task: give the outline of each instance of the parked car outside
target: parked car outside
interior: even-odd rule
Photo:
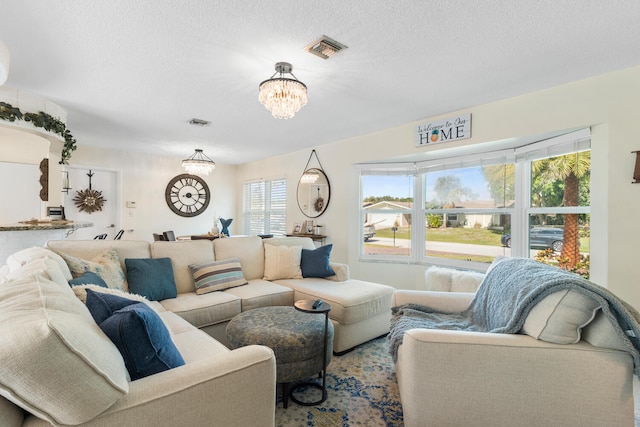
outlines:
[[[372,238],[375,234],[375,227],[372,225],[364,225],[364,240],[365,242]]]
[[[543,228],[539,227],[530,229],[530,237],[529,239],[531,248],[544,248],[542,249],[550,248],[556,252],[561,252],[563,244],[563,230],[559,228]],[[505,234],[501,236],[501,244],[507,247],[511,247],[511,238],[510,234]]]

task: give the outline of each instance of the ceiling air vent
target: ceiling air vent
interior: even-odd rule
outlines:
[[[188,123],[192,125],[204,127],[205,126],[207,126],[212,122],[204,120],[195,118],[191,118]]]
[[[306,51],[326,60],[341,51],[348,47],[328,37],[323,35],[320,39],[313,42],[305,47]]]

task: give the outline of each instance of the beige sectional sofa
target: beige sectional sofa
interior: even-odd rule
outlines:
[[[230,351],[226,346],[225,328],[229,320],[242,311],[270,305],[291,305],[298,299],[322,299],[332,305],[331,317],[335,330],[334,351],[341,352],[388,332],[393,287],[349,279],[347,265],[331,263],[336,275],[326,278],[265,280],[265,244],[297,246],[315,250],[314,242],[305,238],[286,238],[262,240],[258,237],[240,237],[227,239],[171,242],[115,241],[49,241],[46,249],[88,261],[112,247],[125,270],[125,259],[170,258],[178,297],[157,301],[145,301],[161,319],[184,360],[184,365],[133,381],[129,378],[119,351],[100,330],[84,305],[69,286],[59,258],[46,256],[35,259],[15,257],[12,267],[5,266],[0,272],[0,354],[3,362],[0,368],[0,425],[8,427],[62,425],[105,426],[139,425],[168,426],[183,425],[274,426],[276,376],[274,353],[265,346],[250,346]],[[189,265],[231,258],[240,258],[246,285],[198,295]]]
[[[300,246],[304,249],[316,249],[311,238],[291,237],[264,239],[255,236],[205,240],[168,242],[118,241],[80,241],[64,240],[47,242],[48,248],[74,256],[89,259],[109,248],[115,248],[125,271],[124,260],[128,258],[159,258],[166,257],[171,258],[177,291],[177,297],[159,302],[163,308],[178,315],[226,345],[226,325],[235,315],[253,308],[277,305],[293,305],[294,301],[302,299],[321,299],[332,306],[330,318],[334,325],[334,352],[339,354],[379,336],[386,334],[389,330],[391,299],[394,287],[349,278],[348,265],[332,262],[331,266],[337,275],[324,278],[283,279],[271,281],[263,280],[265,269],[265,244],[274,245]],[[249,284],[200,295],[195,294],[194,282],[189,265],[232,258],[240,259],[244,276]]]
[[[482,425],[501,426],[632,426],[634,422],[633,380],[634,362],[627,348],[598,307],[589,306],[570,293],[550,295],[535,306],[526,319],[524,329],[518,334],[506,334],[452,330],[414,328],[405,333],[397,354],[396,371],[406,426],[478,426]],[[443,312],[461,312],[468,307],[475,294],[449,291],[438,286],[439,291],[421,291],[399,290],[394,292],[392,305],[419,304]],[[582,316],[570,329],[572,334],[578,332],[573,343],[561,344],[553,343],[544,337],[544,333],[557,333],[567,318],[576,319]],[[454,281],[466,273],[447,269],[438,269],[439,279],[446,283],[445,275]],[[467,279],[472,280],[476,274],[469,274]]]

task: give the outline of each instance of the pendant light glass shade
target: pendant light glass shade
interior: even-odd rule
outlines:
[[[273,117],[280,119],[288,119],[293,117],[307,102],[307,89],[306,85],[298,80],[292,73],[292,68],[291,64],[284,62],[280,62],[275,65],[276,72],[271,78],[262,82],[259,86],[259,101],[272,113]],[[287,78],[283,76],[288,73],[294,78]]]
[[[182,165],[187,173],[194,175],[208,175],[211,171],[215,169],[215,162],[203,153],[203,149],[195,149],[194,154],[188,158],[182,161]]]

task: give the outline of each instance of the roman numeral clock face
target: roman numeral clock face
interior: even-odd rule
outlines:
[[[179,216],[188,217],[193,217],[198,215],[205,211],[208,206],[210,199],[210,194],[209,187],[203,179],[195,175],[183,174],[175,177],[168,183],[165,193],[165,199],[170,209]]]

